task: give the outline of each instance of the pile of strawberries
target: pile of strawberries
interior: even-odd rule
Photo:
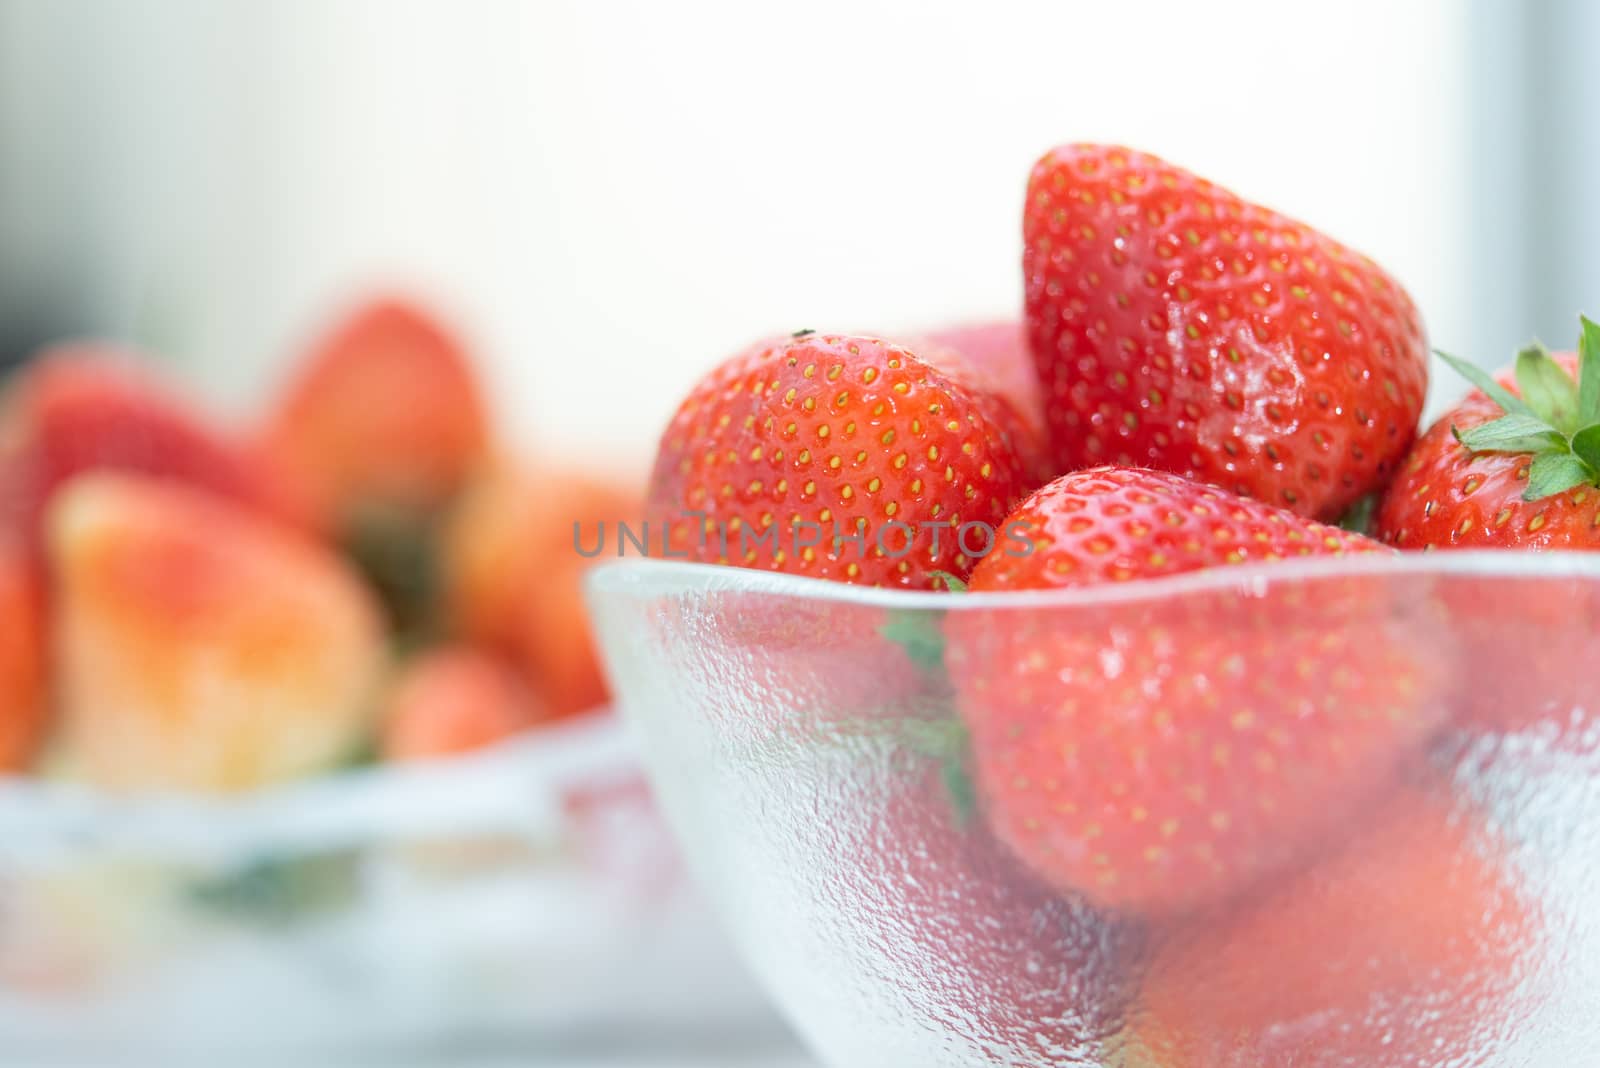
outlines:
[[[116,789],[238,791],[324,771],[364,758],[411,759],[459,752],[599,706],[606,696],[583,620],[578,574],[586,562],[567,552],[572,518],[611,518],[637,507],[628,491],[583,471],[524,468],[497,447],[473,368],[459,339],[412,303],[383,298],[360,307],[317,340],[260,424],[232,433],[196,414],[131,354],[103,344],[70,344],[42,353],[3,386],[0,417],[0,772],[56,773]]]
[[[894,339],[806,330],[758,343],[703,377],[677,411],[662,440],[647,499],[674,556],[882,587],[1013,592],[1113,584],[1241,563],[1449,548],[1588,549],[1600,544],[1600,328],[1585,320],[1576,356],[1529,346],[1498,380],[1445,356],[1479,388],[1418,438],[1429,364],[1422,323],[1406,291],[1374,262],[1326,236],[1150,155],[1109,145],[1064,145],[1032,169],[1023,217],[1025,322]],[[1448,723],[1516,703],[1514,693],[1454,694],[1451,667],[1462,654],[1505,666],[1568,663],[1595,647],[1537,650],[1495,627],[1460,627],[1471,648],[1441,648],[1428,612],[1495,621],[1495,588],[1458,587],[1467,603],[1396,605],[1384,584],[1358,568],[1304,593],[1248,599],[1232,592],[1089,612],[1040,609],[951,611],[942,655],[963,730],[961,761],[982,817],[968,832],[996,842],[1036,888],[1146,928],[1153,949],[1136,968],[1123,1043],[1138,1064],[1442,1064],[1470,1048],[1471,1035],[1438,1007],[1471,1000],[1483,1028],[1516,982],[1511,965],[1535,931],[1534,907],[1519,895],[1504,843],[1429,774],[1428,748]],[[1039,1049],[1073,1044],[1038,1025]],[[991,988],[1011,990],[1024,980],[991,976]]]

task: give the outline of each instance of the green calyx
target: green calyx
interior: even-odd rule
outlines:
[[[1495,402],[1505,414],[1501,418],[1463,431],[1451,426],[1456,439],[1471,452],[1528,454],[1532,456],[1523,500],[1538,500],[1586,484],[1600,486],[1600,325],[1583,316],[1578,348],[1578,373],[1576,382],[1539,342],[1527,346],[1518,353],[1514,378],[1521,396],[1512,393],[1482,369],[1436,349],[1440,358]]]
[[[1373,493],[1360,498],[1345,511],[1338,519],[1336,525],[1343,530],[1365,535],[1372,535],[1376,513],[1380,499],[1380,494]]]
[[[883,637],[902,646],[915,664],[926,671],[933,672],[942,670],[945,643],[940,619],[927,611],[913,610],[893,610],[879,630]],[[946,571],[932,571],[931,576],[936,583],[941,583],[949,593],[965,593],[968,586],[958,577]]]

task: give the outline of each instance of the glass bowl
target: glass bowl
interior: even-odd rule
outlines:
[[[694,870],[751,966],[814,1050],[836,1068],[1107,1065],[1128,1068],[1545,1066],[1590,1063],[1600,1045],[1600,733],[1592,716],[1600,658],[1600,557],[1464,553],[1314,560],[1243,566],[1089,589],[988,595],[879,591],[747,570],[645,560],[612,564],[592,574],[588,595],[620,705],[637,730],[657,792]]]
[[[267,1052],[283,1064],[309,1057],[408,1054],[466,1041],[478,1048],[587,1048],[622,1033],[675,1041],[729,1029],[766,1034],[775,1022],[691,886],[643,779],[632,744],[613,716],[595,715],[460,759],[358,770],[231,799],[161,796],[118,797],[61,783],[0,779],[0,1062],[216,1063]]]

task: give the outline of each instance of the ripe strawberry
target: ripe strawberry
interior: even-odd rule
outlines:
[[[1153,156],[1104,145],[1067,145],[1049,152],[1032,169],[1024,218],[1026,312],[1059,471],[1110,462],[1176,472],[1325,520],[1381,486],[1410,443],[1425,394],[1427,366],[1421,322],[1409,297],[1378,265],[1303,224],[1257,206]]]
[[[485,451],[488,438],[487,419],[474,375],[460,342],[418,307],[398,299],[372,300],[339,323],[314,346],[261,433],[260,448],[323,529],[344,533],[363,511],[428,514],[444,503],[460,488]]]
[[[1478,387],[1421,436],[1382,500],[1376,519],[1375,535],[1403,549],[1451,548],[1561,550],[1600,550],[1600,327],[1585,318],[1577,355],[1548,353],[1536,343],[1521,351],[1515,365],[1494,378],[1452,357],[1441,355]],[[1570,668],[1600,657],[1600,601],[1587,584],[1554,578],[1462,576],[1452,579],[1445,592],[1453,620],[1466,645],[1470,675],[1461,687],[1462,723],[1475,728],[1508,731],[1546,723],[1582,727],[1595,708],[1587,681]]]
[[[590,633],[582,593],[583,576],[598,557],[583,556],[600,545],[604,554],[616,558],[619,522],[641,531],[644,510],[634,492],[606,478],[575,471],[524,471],[503,463],[479,474],[450,516],[442,541],[446,608],[456,631],[471,640],[500,650],[520,666],[555,719],[593,710],[607,701],[607,688]]]
[[[432,650],[406,665],[391,688],[383,715],[382,752],[386,760],[405,761],[449,756],[491,746],[540,723],[545,712],[515,673],[497,658],[467,645]]]
[[[1188,925],[1156,952],[1132,1012],[1127,1065],[1245,1068],[1269,1064],[1313,1068],[1353,1065],[1434,1065],[1478,1063],[1503,1040],[1522,961],[1540,952],[1536,908],[1518,892],[1503,846],[1471,812],[1454,812],[1440,800],[1403,791],[1386,805],[1376,828],[1353,828],[1344,850],[1273,887],[1229,915],[1208,917]]]
[[[670,526],[672,549],[699,561],[728,563],[869,585],[931,588],[938,572],[963,574],[998,534],[1000,519],[1025,486],[1024,462],[1008,428],[1015,423],[998,399],[930,366],[902,346],[875,338],[806,333],[735,356],[701,381],[681,405],[662,438],[651,483],[648,512]]]
[[[141,372],[134,354],[100,345],[78,344],[45,351],[13,381],[0,406],[0,503],[33,549],[39,544],[42,515],[57,489],[75,476],[92,470],[117,470],[172,479],[283,517],[290,513],[283,496],[266,472],[231,441],[187,410],[182,403]]]
[[[372,691],[385,655],[375,605],[355,575],[325,549],[217,498],[165,481],[125,475],[90,475],[75,480],[60,495],[50,514],[49,550],[55,578],[56,680],[70,765],[97,784],[124,789],[243,790],[318,771],[335,763],[358,745],[370,720]]]
[[[35,572],[19,540],[0,527],[0,775],[27,770],[42,737],[46,717],[45,641],[41,599]]]
[[[1467,363],[1444,357],[1478,388],[1438,421],[1416,443],[1385,494],[1377,515],[1376,534],[1388,543],[1407,549],[1454,548],[1600,549],[1600,334],[1600,326],[1584,319],[1578,355],[1552,355],[1535,343],[1521,351],[1514,366],[1495,379]]]
[[[956,612],[947,623],[947,659],[970,733],[979,797],[990,825],[1029,867],[1059,888],[1111,907],[1155,914],[1191,909],[1233,896],[1304,851],[1382,792],[1440,720],[1441,658],[1423,621],[1426,604],[1391,603],[1383,584],[1352,576],[1315,583],[1294,582],[1242,594],[1235,588],[1035,607]],[[1377,543],[1172,474],[1100,467],[1064,476],[1023,502],[1006,522],[1028,524],[1031,552],[990,556],[973,572],[972,591],[1056,589],[1171,575],[1204,567],[1298,556],[1382,552]]]

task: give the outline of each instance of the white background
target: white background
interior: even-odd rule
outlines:
[[[886,4],[436,3],[291,1],[271,4],[9,2],[6,115],[28,150],[9,159],[11,257],[32,258],[27,284],[72,291],[74,322],[145,338],[182,367],[202,393],[243,412],[278,378],[287,355],[338,301],[376,279],[409,283],[457,315],[485,356],[500,412],[517,442],[637,465],[694,372],[762,333],[801,327],[887,329],[1014,312],[1019,299],[1019,209],[1029,164],[1051,144],[1070,139],[1114,139],[1157,152],[1328,230],[1387,264],[1414,291],[1438,343],[1474,353],[1485,314],[1473,297],[1473,157],[1468,6],[1455,3]]]

